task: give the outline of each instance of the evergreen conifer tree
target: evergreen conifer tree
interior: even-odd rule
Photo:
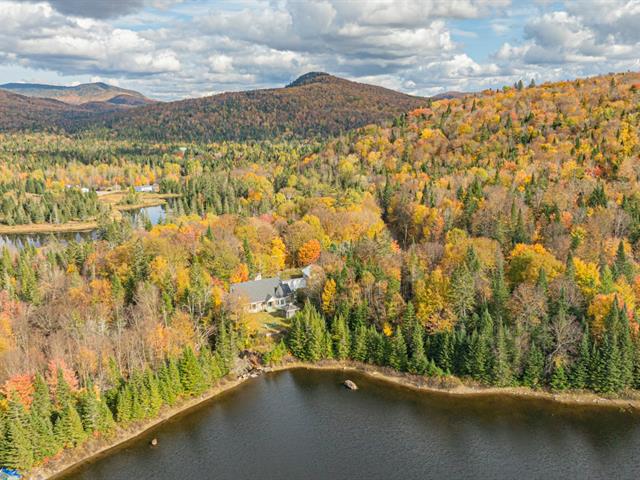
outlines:
[[[27,415],[23,406],[15,392],[11,392],[9,396],[8,410],[5,416],[4,434],[0,441],[0,465],[21,470],[29,470],[33,465],[35,460],[34,455],[34,449],[28,427],[28,422]]]
[[[93,387],[90,384],[87,389],[80,395],[78,404],[81,421],[84,429],[87,433],[91,433],[99,431],[100,427],[100,411],[99,400]]]
[[[182,357],[179,364],[180,377],[184,392],[189,395],[199,395],[205,390],[206,386],[204,377],[196,356],[191,348],[192,347],[187,347],[183,353]]]
[[[174,405],[177,399],[176,395],[172,387],[168,367],[165,361],[160,368],[158,372],[159,388],[162,399],[164,403],[171,406]]]
[[[374,325],[370,325],[367,330],[367,351],[366,362],[373,364],[379,364],[382,357],[382,362],[384,362],[385,354],[384,344],[384,340]]]
[[[323,358],[326,351],[325,337],[326,325],[324,320],[310,302],[307,302],[301,313],[304,325],[305,337],[305,350],[304,360],[315,362]]]
[[[394,370],[402,371],[407,367],[407,349],[405,340],[398,326],[391,340],[388,363]]]
[[[184,392],[182,382],[180,376],[180,371],[178,361],[174,358],[170,358],[168,362],[168,368],[171,386],[178,397],[180,397]]]
[[[628,314],[625,307],[619,316],[617,327],[619,335],[620,354],[621,386],[623,389],[628,388],[633,384],[633,362],[634,358],[633,343],[631,336]]]
[[[366,361],[368,352],[367,347],[367,329],[362,325],[358,325],[355,330],[354,335],[353,341],[351,345],[351,356],[353,360],[357,361],[362,362]]]
[[[54,431],[58,440],[63,447],[72,447],[81,444],[86,438],[86,436],[80,416],[74,404],[70,401],[65,405],[59,413],[54,426]]]
[[[104,396],[100,396],[98,405],[99,411],[99,418],[98,429],[102,434],[110,435],[114,431],[116,426],[115,421],[113,415],[106,402]]]
[[[589,370],[591,363],[590,336],[588,326],[586,326],[579,346],[578,357],[571,371],[570,378],[571,386],[576,389],[583,389],[589,387]]]
[[[350,337],[346,321],[344,315],[339,315],[334,318],[332,326],[332,336],[334,344],[334,350],[336,359],[342,361],[348,359],[350,352]]]
[[[555,364],[551,377],[550,384],[552,390],[557,391],[562,391],[568,388],[569,384],[564,366],[561,362]]]
[[[53,410],[48,386],[41,374],[36,374],[34,381],[34,391],[33,398],[29,412],[31,437],[34,450],[34,455],[37,460],[45,458],[53,455],[59,450],[56,441],[53,430],[52,418]]]
[[[132,402],[133,404],[132,391],[130,385],[126,384],[119,389],[116,399],[116,418],[117,422],[124,424],[128,423],[133,419],[132,410]]]
[[[403,316],[402,327],[402,331],[404,335],[406,341],[409,342],[414,329],[414,327],[417,321],[416,319],[414,305],[410,300],[406,306]]]
[[[605,320],[605,334],[603,339],[599,346],[600,352],[598,364],[596,365],[597,381],[594,386],[597,392],[619,392],[623,387],[623,381],[622,358],[619,343],[619,320],[620,312],[616,301],[612,307]]]
[[[544,382],[544,357],[543,353],[535,343],[532,343],[527,354],[523,375],[523,384],[531,388],[540,388]]]
[[[634,270],[633,265],[627,258],[624,248],[624,244],[622,239],[618,244],[615,260],[614,259],[613,272],[614,278],[618,278],[623,275],[629,282],[633,281]]]
[[[428,367],[428,360],[425,351],[424,346],[423,327],[419,324],[415,322],[410,344],[410,356],[407,368],[409,372],[421,375],[425,373]]]
[[[633,376],[632,385],[635,390],[640,390],[640,337],[636,336],[636,337],[633,343]]]
[[[292,318],[290,327],[287,338],[289,348],[294,356],[304,360],[306,355],[305,349],[306,337],[302,322],[302,315],[299,313]]]
[[[59,368],[57,371],[56,386],[56,405],[61,411],[69,403],[73,401],[71,389],[64,376],[63,370]]]
[[[497,263],[496,268],[491,277],[491,289],[492,293],[491,302],[491,313],[497,320],[505,318],[506,306],[509,296],[509,291],[505,281],[503,263],[500,258]]]
[[[147,405],[148,405],[147,417],[150,418],[157,416],[163,404],[157,377],[150,369],[146,369],[144,377],[144,385],[148,399]]]
[[[494,353],[492,365],[492,381],[495,385],[503,387],[512,384],[512,370],[509,359],[507,346],[504,329],[502,322],[499,322],[496,331],[493,353]]]
[[[437,357],[437,364],[444,372],[449,374],[454,373],[455,347],[455,341],[456,337],[455,332],[447,330],[439,335]]]

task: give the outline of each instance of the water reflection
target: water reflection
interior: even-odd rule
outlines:
[[[37,248],[57,242],[63,245],[73,241],[77,242],[90,241],[95,241],[98,237],[97,229],[92,231],[74,232],[40,233],[36,234],[10,234],[0,235],[0,248],[7,247],[12,250],[21,250],[28,246],[32,246]],[[165,205],[159,205],[126,211],[122,212],[124,217],[129,219],[134,228],[144,228],[148,225],[156,225],[162,223],[166,220],[168,212]]]
[[[565,406],[539,400],[496,397],[461,398],[415,392],[350,373],[347,377],[356,381],[361,390],[349,392],[340,385],[346,377],[344,373],[297,370],[255,379],[221,396],[202,408],[173,419],[126,446],[70,474],[69,479],[172,479],[176,478],[261,479],[303,478],[308,479],[511,479],[635,479],[640,478],[640,464],[635,458],[640,444],[640,415],[612,409]],[[158,448],[150,448],[147,441],[155,436],[160,440]]]

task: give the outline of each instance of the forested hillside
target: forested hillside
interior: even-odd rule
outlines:
[[[277,137],[309,138],[335,135],[368,124],[388,120],[401,113],[425,104],[424,99],[407,95],[380,87],[352,82],[322,73],[305,75],[285,88],[228,93],[208,97],[154,105],[126,113],[116,113],[98,119],[90,128],[104,127],[109,134],[127,138],[154,140],[216,141],[225,140],[267,139]]]
[[[0,131],[33,130],[41,130],[53,127],[58,124],[64,123],[64,119],[68,116],[76,114],[82,114],[83,110],[79,107],[75,107],[56,100],[36,98],[32,98],[16,94],[6,91],[0,90]]]
[[[202,142],[228,140],[261,140],[279,138],[308,138],[333,136],[367,124],[387,121],[404,112],[426,104],[426,100],[372,85],[360,84],[321,73],[310,73],[285,88],[230,93],[166,103],[156,103],[145,106],[142,100],[130,95],[120,95],[101,102],[94,101],[77,105],[57,104],[56,108],[44,100],[29,99],[0,91],[0,112],[6,112],[0,119],[0,131],[34,130],[39,131],[64,131],[85,136],[153,141],[187,141]]]
[[[5,135],[0,143],[0,180],[4,197],[60,195],[67,183],[92,189],[158,182],[161,191],[179,194],[167,223],[136,231],[104,219],[97,241],[1,251],[0,260],[0,464],[27,469],[65,448],[157,414],[161,407],[203,391],[229,371],[239,348],[258,350],[265,362],[277,362],[290,353],[309,362],[324,358],[351,359],[456,383],[583,391],[634,399],[640,395],[640,187],[640,74],[628,73],[536,86],[519,85],[475,96],[435,101],[397,116],[392,123],[369,126],[324,143],[287,141],[197,143],[172,143],[125,140],[75,139],[61,135]],[[312,265],[310,282],[297,301],[304,309],[290,322],[285,340],[267,338],[229,289],[232,283]],[[279,91],[278,102],[306,88],[325,90],[324,80]]]
[[[0,90],[3,90],[29,97],[54,99],[66,103],[74,105],[78,105],[90,102],[110,102],[117,97],[142,104],[152,102],[138,92],[109,85],[101,82],[70,86],[62,86],[41,84],[21,83],[9,83],[0,85]]]
[[[18,131],[29,132],[58,132],[74,130],[95,118],[97,115],[118,110],[125,110],[150,103],[147,99],[126,95],[116,95],[105,101],[90,101],[80,104],[72,104],[51,98],[47,98],[35,96],[27,96],[0,89],[0,132],[14,132]]]

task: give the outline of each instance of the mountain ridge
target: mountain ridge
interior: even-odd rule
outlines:
[[[44,84],[38,83],[20,83],[14,82],[0,85],[0,89],[2,90],[32,98],[46,98],[58,100],[71,105],[79,105],[90,102],[109,102],[111,99],[125,95],[137,100],[139,102],[149,103],[154,100],[149,99],[139,92],[111,85],[101,82],[86,83],[73,86]]]
[[[265,139],[273,137],[289,137],[304,138],[335,135],[371,123],[379,123],[426,104],[429,99],[414,96],[377,86],[355,82],[322,72],[310,72],[299,77],[285,87],[223,93],[211,96],[149,105],[125,112],[114,111],[94,118],[88,128],[107,129],[117,136],[163,140],[232,140]]]
[[[138,97],[123,93],[107,98],[85,102],[52,104],[35,101],[46,99],[34,96],[8,97],[0,98],[0,109],[11,110],[11,102],[18,104],[29,111],[0,119],[0,131],[23,130],[64,130],[70,133],[103,133],[122,138],[181,141],[260,140],[272,138],[313,138],[334,136],[365,125],[388,121],[399,115],[428,104],[429,98],[415,96],[378,86],[352,81],[323,72],[307,72],[283,87],[235,92],[226,92],[211,96],[166,102],[151,101],[142,95]],[[105,84],[86,84],[67,88],[104,89]]]

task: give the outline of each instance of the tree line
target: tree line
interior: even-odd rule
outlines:
[[[164,406],[173,406],[181,399],[202,394],[232,369],[237,354],[238,338],[233,328],[222,323],[219,329],[213,349],[205,347],[197,354],[188,346],[179,357],[169,357],[155,370],[148,368],[131,372],[126,376],[111,362],[112,387],[103,391],[89,378],[79,382],[74,372],[65,365],[51,365],[46,377],[38,373],[6,393],[7,407],[0,410],[0,466],[27,471],[63,450],[80,445],[92,437],[113,435],[117,429],[130,423],[156,417]]]
[[[632,337],[627,313],[614,304],[606,318],[606,333],[600,337],[592,335],[586,326],[570,362],[557,360],[553,355],[559,345],[539,331],[525,355],[519,355],[516,346],[519,339],[516,331],[492,315],[488,306],[480,315],[474,313],[469,319],[452,330],[431,334],[417,321],[412,303],[408,304],[400,323],[392,330],[382,331],[364,321],[359,309],[343,309],[331,318],[324,317],[311,303],[307,303],[302,311],[294,317],[287,335],[286,345],[294,356],[305,361],[316,362],[323,359],[349,360],[392,368],[398,371],[430,376],[455,376],[472,379],[485,385],[502,387],[523,386],[561,391],[568,389],[589,390],[600,393],[618,393],[626,389],[640,389],[640,341]],[[568,312],[565,300],[561,298],[555,308],[554,321],[558,328],[566,328]]]

